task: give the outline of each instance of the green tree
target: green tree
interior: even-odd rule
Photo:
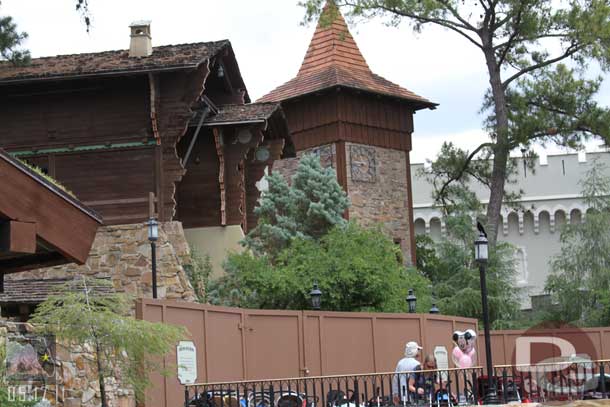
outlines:
[[[200,253],[198,249],[191,245],[190,247],[191,257],[190,263],[183,265],[186,273],[199,303],[207,303],[207,297],[206,288],[208,285],[213,268],[211,263],[211,259],[208,254],[204,255]]]
[[[418,264],[424,275],[432,282],[434,295],[442,312],[446,314],[482,319],[482,310],[479,269],[474,260],[473,243],[477,236],[473,226],[473,219],[481,215],[481,205],[474,195],[465,188],[452,185],[452,194],[461,199],[455,199],[445,209],[444,219],[447,233],[439,242],[435,243],[428,237],[418,237],[417,254]],[[490,258],[486,268],[490,321],[493,328],[502,328],[513,327],[519,317],[519,305],[517,297],[517,291],[514,287],[514,278],[513,247],[508,244],[501,242],[490,250]]]
[[[430,282],[415,269],[407,269],[401,265],[399,248],[379,229],[367,229],[351,223],[346,227],[337,226],[318,240],[303,238],[295,238],[288,247],[281,251],[273,263],[266,256],[256,257],[250,253],[232,254],[228,260],[225,275],[210,284],[208,291],[212,303],[221,305],[273,309],[307,309],[311,307],[309,293],[315,281],[323,292],[321,309],[337,311],[369,311],[404,312],[407,306],[405,299],[409,288],[414,288],[418,298],[418,311],[427,312],[431,305],[429,293]]]
[[[27,38],[27,33],[18,31],[17,27],[11,16],[0,16],[0,60],[7,60],[16,65],[20,65],[27,64],[30,59],[30,55],[29,51],[21,49],[22,42]]]
[[[182,328],[164,324],[138,320],[128,316],[132,303],[124,294],[103,292],[91,288],[107,284],[99,280],[88,280],[84,278],[68,284],[60,295],[52,296],[39,305],[30,322],[36,325],[40,333],[53,335],[59,340],[70,346],[81,346],[88,344],[92,346],[95,357],[102,406],[107,407],[105,380],[119,372],[124,384],[133,386],[137,400],[143,400],[144,390],[149,384],[148,374],[160,369],[159,360],[172,349],[175,344],[187,334]]]
[[[467,170],[481,178],[490,190],[489,204],[486,209],[486,222],[491,246],[496,243],[501,206],[505,198],[505,185],[509,176],[509,152],[516,148],[529,149],[533,143],[557,142],[563,145],[577,146],[586,138],[593,135],[608,139],[610,135],[610,115],[607,108],[600,107],[591,98],[599,89],[600,79],[585,80],[586,71],[592,61],[606,71],[610,68],[610,5],[607,0],[575,0],[567,2],[542,0],[333,0],[322,15],[322,22],[329,24],[337,11],[335,5],[348,7],[352,16],[368,18],[375,16],[386,16],[389,23],[397,26],[404,21],[410,23],[417,32],[428,25],[436,25],[461,38],[481,52],[487,72],[490,86],[482,110],[487,116],[486,124],[492,141],[482,144],[469,153],[462,150],[458,161],[450,160],[450,166],[436,169],[445,177],[443,185],[459,181]],[[301,4],[305,6],[308,21],[320,13],[325,0],[305,0]],[[481,152],[491,158],[491,165],[483,173],[472,168],[472,159]],[[560,64],[568,60],[575,69]],[[446,192],[447,188],[441,187],[436,193]]]
[[[552,271],[547,279],[546,288],[557,305],[549,312],[553,318],[588,326],[605,326],[610,324],[610,181],[607,167],[598,161],[594,161],[593,165],[581,182],[584,201],[592,210],[588,211],[583,223],[566,224],[561,231],[561,252],[551,261]]]
[[[320,163],[319,158],[314,155],[304,155],[301,159],[290,186],[281,174],[275,173],[266,177],[269,186],[268,190],[262,194],[258,205],[254,211],[258,218],[258,224],[248,235],[244,240],[244,244],[256,253],[269,255],[273,259],[282,250],[288,246],[293,239],[318,239],[327,233],[334,225],[346,225],[343,215],[349,204],[346,194],[336,180],[336,174],[332,168],[323,168]]]

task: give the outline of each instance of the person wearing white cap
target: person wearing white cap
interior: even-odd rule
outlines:
[[[418,394],[423,394],[424,390],[421,388],[416,389],[414,384],[418,382],[416,371],[420,370],[420,362],[416,359],[422,347],[415,341],[406,342],[405,348],[404,357],[398,361],[395,371],[397,374],[394,376],[392,390],[394,404],[402,403],[405,404],[410,402],[413,395]]]

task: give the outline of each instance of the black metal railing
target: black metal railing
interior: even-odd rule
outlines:
[[[386,373],[293,378],[272,380],[242,381],[186,385],[184,389],[185,407],[350,407],[429,406],[444,407],[481,404],[487,392],[488,380],[480,366],[466,369],[423,370],[415,372]],[[499,402],[543,402],[588,399],[607,399],[610,392],[610,361],[566,361],[533,365],[517,365],[495,366],[493,381]]]
[[[581,359],[577,361],[568,359],[555,362],[532,365],[509,365],[497,366],[493,369],[499,396],[502,402],[521,401],[548,402],[593,399],[608,399],[610,395],[610,360],[587,361]]]

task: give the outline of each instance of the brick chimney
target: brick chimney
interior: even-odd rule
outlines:
[[[135,21],[130,26],[131,31],[130,40],[129,57],[149,57],[152,53],[152,41],[151,36],[150,21]]]

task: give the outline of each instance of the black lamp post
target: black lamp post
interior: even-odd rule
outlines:
[[[439,314],[440,312],[439,308],[436,305],[436,303],[433,303],[432,306],[429,311],[430,314]]]
[[[315,310],[320,310],[321,306],[321,300],[322,292],[319,290],[317,282],[314,282],[313,287],[309,294],[310,294],[311,301],[312,307]]]
[[[411,313],[415,313],[416,311],[416,304],[417,298],[414,293],[414,291],[412,288],[408,290],[408,294],[406,298],[406,301],[408,305],[408,312]]]
[[[494,382],[494,376],[491,349],[489,314],[487,297],[486,276],[485,267],[488,261],[488,240],[482,225],[478,223],[479,236],[474,243],[475,245],[475,259],[479,267],[481,290],[483,318],[485,342],[487,376],[488,384],[484,399],[484,404],[498,404],[499,402]]]
[[[148,222],[148,239],[151,245],[151,253],[152,275],[152,295],[155,300],[157,297],[157,282],[156,259],[156,242],[158,239],[158,224],[157,220],[153,217],[151,217]]]

